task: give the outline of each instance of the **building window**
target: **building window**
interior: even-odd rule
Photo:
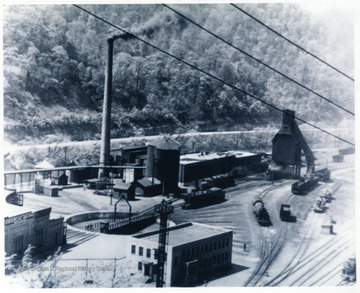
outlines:
[[[214,250],[218,249],[217,248],[217,242],[215,240],[214,245]]]
[[[205,253],[204,252],[204,246],[202,244],[201,249],[201,254]]]
[[[228,252],[226,252],[225,255],[225,259],[227,262],[228,258]]]
[[[226,242],[226,247],[230,246],[229,245],[229,239],[227,237]]]
[[[42,247],[43,245],[43,228],[39,229],[37,229],[35,235],[35,245],[36,249],[38,249]]]
[[[222,242],[222,248],[226,247],[225,246],[225,239],[223,239]]]
[[[210,243],[209,246],[209,252],[213,251],[212,250],[212,243]]]
[[[178,257],[175,257],[174,260],[174,266],[177,266],[178,264]]]
[[[198,245],[196,248],[196,257],[199,257],[200,249],[200,248]]]
[[[136,254],[136,247],[137,246],[133,245],[131,247],[131,252],[132,254]]]
[[[15,250],[16,254],[21,255],[23,252],[23,235],[18,235],[20,236],[15,237]]]
[[[217,263],[220,263],[220,254],[218,254],[217,257]]]
[[[138,270],[141,271],[142,271],[142,262],[138,262]]]
[[[221,249],[221,240],[219,240],[218,243],[218,249]]]
[[[143,256],[143,247],[139,247],[139,256]]]
[[[154,249],[154,259],[156,259],[157,261],[158,257],[158,250],[156,249]]]
[[[223,252],[221,255],[221,260],[223,263],[225,255]]]
[[[206,244],[205,247],[205,254],[209,253],[208,252],[208,244]]]
[[[147,249],[146,252],[146,257],[149,258],[151,257],[151,249]]]
[[[195,249],[193,246],[191,253],[191,257],[194,258],[195,254]]]

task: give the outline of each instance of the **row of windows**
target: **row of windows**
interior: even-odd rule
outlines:
[[[213,265],[215,265],[219,264],[223,262],[227,262],[229,259],[229,252],[225,252],[225,253],[218,254],[208,258],[203,258],[205,259],[200,260],[200,266],[205,267]]]
[[[226,248],[224,247],[229,247],[229,238],[225,239],[218,240],[204,245],[203,245],[187,249],[182,251],[182,259],[184,260],[188,260],[192,259],[196,257],[197,258],[201,255],[209,253],[216,250]]]
[[[144,254],[144,248],[140,246],[138,248],[138,254],[139,256],[143,256]],[[146,256],[147,258],[151,258],[151,249],[147,248],[146,251]],[[131,248],[131,254],[136,254],[136,245],[132,245]],[[157,256],[155,252],[154,253],[154,258],[157,259]]]

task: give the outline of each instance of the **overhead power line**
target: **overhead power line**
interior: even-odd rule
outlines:
[[[219,36],[197,23],[193,20],[169,6],[165,4],[161,4],[164,6],[180,16],[206,32],[216,38],[225,43],[231,47],[242,53],[248,57],[256,61],[267,68],[275,72],[290,81],[294,83],[312,93],[326,101],[332,104],[342,110],[354,116],[355,116],[355,114],[349,110],[334,102],[304,85],[283,73],[267,64],[255,57],[241,49],[237,47],[223,38]]]
[[[280,112],[283,112],[283,110],[272,104],[263,100],[262,99],[239,88],[217,77],[212,74],[207,72],[188,62],[164,50],[137,36],[123,29],[118,26],[113,24],[101,17],[85,9],[78,5],[74,4],[72,5],[97,19],[115,28],[128,35],[161,52],[168,56],[169,56],[190,67],[193,69],[198,71],[226,85],[231,88],[257,100],[266,105]],[[321,131],[342,141],[351,145],[355,146],[355,144],[349,141],[331,133],[325,130],[302,119],[296,117],[294,118],[312,127]]]
[[[354,78],[353,78],[325,61],[319,57],[312,53],[307,50],[301,46],[292,41],[281,34],[264,23],[252,15],[236,5],[231,3],[229,3],[229,4],[245,14],[257,22],[271,31],[277,35],[290,43],[299,49],[316,59],[334,70],[349,79],[353,81],[354,81]]]

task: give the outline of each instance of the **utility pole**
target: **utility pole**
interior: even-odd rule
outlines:
[[[161,204],[156,205],[154,208],[154,212],[159,213],[160,217],[159,239],[158,246],[158,269],[156,283],[156,287],[163,287],[164,283],[164,268],[166,260],[167,255],[166,254],[166,247],[167,227],[167,223],[169,214],[173,213],[174,209],[166,200],[162,200]]]

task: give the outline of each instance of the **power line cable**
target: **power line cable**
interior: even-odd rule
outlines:
[[[131,37],[138,40],[151,47],[165,54],[192,68],[193,69],[198,71],[226,85],[233,89],[234,89],[248,96],[253,98],[270,107],[280,112],[283,112],[283,110],[272,104],[263,100],[262,99],[239,88],[217,77],[212,74],[207,72],[188,62],[166,51],[135,35],[113,24],[101,17],[85,9],[78,5],[74,4],[72,5],[97,19],[117,29]],[[312,127],[321,131],[342,141],[351,145],[355,146],[355,144],[349,141],[331,133],[302,119],[296,117],[294,118]]]
[[[327,98],[311,89],[283,73],[267,64],[255,57],[241,49],[237,47],[223,38],[210,31],[197,23],[193,20],[181,13],[169,6],[165,4],[161,4],[183,18],[187,20],[199,28],[203,30],[209,34],[225,43],[231,47],[242,53],[248,57],[256,61],[264,66],[269,69],[273,71],[290,81],[294,83],[312,93],[330,103],[348,113],[354,116],[355,116],[355,114],[349,110],[343,107]]]
[[[271,31],[277,35],[290,43],[299,49],[316,59],[334,70],[351,80],[354,81],[354,78],[351,77],[322,59],[294,42],[284,36],[261,21],[252,15],[236,5],[231,3],[229,3],[229,4],[245,14],[257,22]]]

